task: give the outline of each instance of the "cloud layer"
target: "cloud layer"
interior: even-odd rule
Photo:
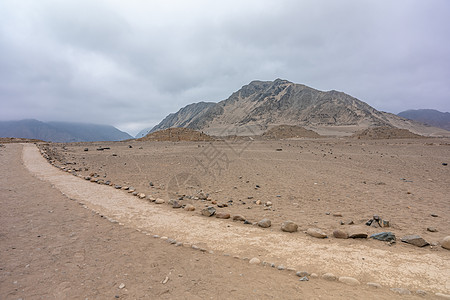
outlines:
[[[91,0],[65,1],[1,0],[0,5],[0,119],[5,120],[28,118],[112,124],[133,134],[143,128],[158,123],[165,115],[193,102],[223,100],[236,90],[253,80],[272,80],[282,78],[323,90],[340,90],[359,98],[378,109],[395,113],[410,108],[432,108],[450,112],[450,1],[411,1],[297,1],[293,0],[273,1],[197,1]]]

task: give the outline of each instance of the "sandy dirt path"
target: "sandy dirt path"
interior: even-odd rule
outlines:
[[[421,289],[435,292],[450,293],[450,254],[445,252],[423,254],[415,252],[415,249],[397,249],[393,251],[371,248],[360,243],[350,246],[341,246],[337,240],[318,240],[308,237],[302,233],[283,233],[277,228],[267,230],[225,221],[198,216],[198,213],[185,214],[164,210],[153,204],[107,186],[93,184],[72,175],[63,172],[49,165],[34,145],[23,145],[23,161],[28,170],[38,178],[50,183],[68,197],[84,203],[90,208],[106,216],[126,225],[146,232],[170,237],[178,241],[195,244],[206,249],[241,257],[258,257],[262,260],[291,268],[319,273],[331,272],[338,276],[352,276],[363,282],[376,282],[389,287],[402,287],[414,290]]]

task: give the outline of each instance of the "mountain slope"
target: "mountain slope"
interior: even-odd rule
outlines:
[[[30,120],[10,121],[0,121],[0,137],[10,137],[36,139],[53,142],[77,142],[100,141],[117,141],[133,138],[125,132],[123,132],[112,126],[106,125],[87,124],[81,123],[51,122],[42,122],[37,120],[29,119]]]
[[[401,112],[397,115],[404,118],[413,120],[437,127],[447,130],[450,130],[450,112],[441,112],[437,110],[429,109],[419,109],[417,110],[409,110]]]
[[[254,81],[235,92],[227,99],[217,103],[197,103],[189,105],[168,116],[151,130],[152,131],[173,127],[184,127],[205,132],[210,135],[220,136],[225,135],[257,135],[261,134],[271,127],[279,125],[293,125],[302,126],[324,135],[350,135],[355,132],[372,126],[389,126],[407,129],[419,134],[430,135],[436,135],[447,134],[442,130],[428,126],[390,114],[378,111],[369,105],[347,94],[336,91],[323,92],[300,84],[295,84],[286,80],[278,79],[274,81]]]

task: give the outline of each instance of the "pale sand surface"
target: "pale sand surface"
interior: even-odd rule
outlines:
[[[53,174],[37,155],[33,146],[26,151],[27,162],[39,175],[33,176],[22,163],[22,145],[12,144],[0,149],[0,229],[0,299],[237,299],[424,299],[418,295],[400,296],[384,288],[374,290],[364,286],[351,287],[337,282],[329,282],[319,279],[301,282],[291,273],[266,267],[250,265],[245,261],[171,245],[164,241],[150,237],[136,230],[135,225],[130,219],[124,227],[109,221],[79,204],[81,199],[70,199],[51,183],[36,177],[50,176],[64,186],[76,178],[68,177],[66,173]],[[104,189],[94,189],[99,193],[103,193]],[[433,299],[429,293],[425,299]],[[132,204],[140,206],[135,199]],[[118,288],[124,282],[125,288]],[[30,155],[35,157],[30,163]],[[82,201],[91,206],[90,201]],[[92,188],[92,184],[83,188]]]
[[[447,251],[437,247],[433,249],[421,249],[410,246],[386,246],[379,241],[374,248],[376,242],[348,240],[344,241],[332,239],[320,240],[310,238],[301,233],[282,233],[276,226],[265,230],[232,222],[206,218],[198,216],[198,212],[188,213],[172,210],[165,206],[157,206],[106,186],[90,183],[51,167],[40,155],[34,145],[24,147],[24,160],[26,165],[37,177],[50,182],[70,198],[85,202],[89,207],[132,227],[154,234],[165,235],[184,242],[194,243],[209,250],[213,250],[216,254],[229,253],[233,256],[248,257],[258,256],[262,260],[273,262],[300,270],[319,273],[332,272],[339,276],[352,276],[363,282],[374,281],[390,287],[406,287],[412,289],[423,289],[435,292],[449,292],[449,255]]]

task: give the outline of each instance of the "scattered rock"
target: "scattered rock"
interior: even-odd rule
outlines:
[[[373,234],[369,237],[371,238],[382,241],[386,241],[388,242],[395,241],[396,239],[396,235],[391,232],[382,232],[380,233]]]
[[[244,220],[244,224],[247,224],[252,225],[252,222],[248,221],[249,220]]]
[[[250,259],[249,263],[252,264],[260,264],[260,259],[259,259],[255,257],[251,259]]]
[[[335,238],[342,239],[348,239],[348,235],[345,231],[339,230],[335,230],[334,232],[333,230],[333,235]]]
[[[310,276],[310,274],[308,272],[304,271],[298,271],[297,273],[296,271],[296,276],[301,277]]]
[[[367,238],[368,234],[367,233],[363,228],[357,227],[352,227],[352,228],[349,233],[349,238],[361,238],[363,239]]]
[[[187,204],[184,209],[187,211],[195,211],[195,207],[191,204]]]
[[[234,215],[232,219],[234,220],[232,221],[245,221],[246,219],[241,215]]]
[[[432,232],[436,232],[439,231],[435,228],[433,227],[429,227],[428,226],[427,231]]]
[[[311,273],[310,277],[315,279],[319,277],[316,273]]]
[[[445,249],[450,250],[450,236],[447,236],[443,238],[441,242],[441,247]]]
[[[271,221],[268,219],[264,219],[260,220],[257,224],[259,226],[263,228],[266,228],[271,227]]]
[[[403,237],[402,237],[401,241],[405,243],[411,244],[418,247],[423,247],[429,245],[429,243],[419,236],[417,235],[408,235]]]
[[[89,151],[89,149],[88,148],[84,148],[84,151]]]
[[[256,200],[255,203],[257,205],[261,205],[261,200]]]
[[[213,207],[209,207],[202,209],[201,214],[202,212],[202,215],[209,217],[213,216],[216,212],[216,209]]]
[[[298,229],[298,225],[295,223],[291,221],[284,221],[281,226],[281,230],[285,232],[296,232]]]
[[[161,204],[165,203],[165,200],[160,198],[157,198],[154,203],[157,204]]]
[[[360,285],[360,283],[357,279],[350,277],[339,277],[339,279],[338,280],[343,283],[348,285],[353,286]]]
[[[308,228],[306,233],[311,236],[313,237],[320,238],[327,238],[327,234],[322,231],[321,229],[317,228]]]
[[[322,278],[325,280],[332,281],[336,281],[337,279],[337,278],[334,274],[330,273],[326,273],[322,275]]]
[[[122,282],[119,286],[119,289],[121,289],[125,288],[125,284],[123,283]]]
[[[144,193],[140,193],[137,195],[140,199],[144,199],[146,196]]]
[[[435,293],[435,297],[436,296],[442,299],[450,299],[450,295],[441,293]]]
[[[337,217],[342,217],[342,213],[338,212],[332,214],[334,215],[332,216]]]
[[[433,214],[430,215],[433,217],[438,217],[438,215],[433,213]]]
[[[172,207],[175,208],[181,208],[182,206],[180,202],[176,200],[174,200],[172,204]]]
[[[422,296],[426,296],[427,295],[426,291],[422,290],[419,289],[419,291],[418,289],[415,293],[418,295]]]
[[[216,213],[216,218],[223,219],[228,219],[230,218],[230,214],[229,213],[219,212],[220,213]]]
[[[309,281],[308,277],[304,276],[305,277],[302,277],[298,280],[301,281]]]
[[[382,286],[378,283],[373,282],[369,282],[368,281],[367,286],[374,288],[381,288]]]
[[[276,268],[279,270],[285,270],[285,266],[284,265],[280,265]]]
[[[272,206],[272,202],[270,201],[268,201],[264,204],[267,206]]]
[[[390,290],[395,293],[402,295],[410,295],[411,293],[408,289],[402,288],[391,288]]]

